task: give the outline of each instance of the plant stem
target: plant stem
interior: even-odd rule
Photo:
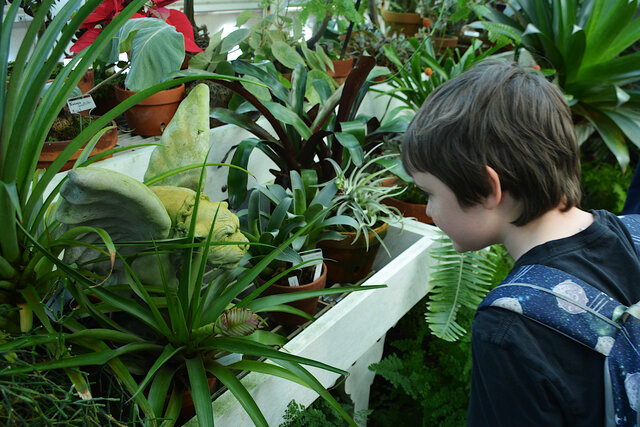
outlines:
[[[20,303],[16,305],[20,308],[19,312],[20,326],[20,331],[24,333],[31,331],[33,324],[33,313],[28,303]]]
[[[121,74],[122,74],[122,72],[128,68],[129,68],[129,64],[117,72],[113,74],[89,90],[86,94],[90,94],[107,83],[114,79]]]

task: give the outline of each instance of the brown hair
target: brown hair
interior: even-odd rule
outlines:
[[[570,109],[562,93],[540,73],[511,62],[489,59],[435,89],[412,120],[405,134],[402,149],[403,164],[408,172],[428,172],[446,184],[456,195],[461,207],[467,207],[481,202],[491,191],[485,166],[490,166],[498,173],[502,188],[522,203],[522,213],[512,224],[523,225],[559,205],[565,211],[580,203],[580,157]]]

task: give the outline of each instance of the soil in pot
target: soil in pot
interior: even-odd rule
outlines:
[[[92,120],[95,120],[99,116],[88,117],[71,114],[63,110],[54,123],[49,133],[41,151],[37,165],[38,168],[47,168],[56,160],[58,156],[80,132],[80,116],[83,121],[83,129],[90,125]],[[115,147],[118,140],[117,128],[114,127],[103,134],[91,152],[90,157],[102,153]],[[60,170],[63,171],[71,168],[83,150],[81,149],[75,152]],[[111,125],[116,127],[116,123],[112,121]]]
[[[268,287],[262,294],[264,296],[312,290],[324,289],[326,285],[328,268],[324,262],[321,276],[316,280],[306,284],[298,286],[289,286],[275,283]],[[282,325],[300,325],[309,321],[305,318],[294,314],[279,312],[270,312],[269,315],[274,321]],[[314,297],[290,302],[286,304],[301,310],[310,315],[315,314],[319,297]],[[303,270],[308,270],[312,271],[314,269],[308,268]]]
[[[130,127],[133,132],[139,135],[146,136],[160,136],[174,115],[185,94],[185,84],[173,88],[161,91],[147,98],[125,111],[125,116]],[[114,86],[117,100],[121,102],[137,93],[129,91],[117,85]]]
[[[342,240],[324,240],[317,245],[323,250],[323,255],[327,261],[327,280],[329,284],[338,283],[355,283],[365,278],[371,271],[373,263],[380,246],[379,240],[375,236],[370,230],[369,235],[369,246],[367,251],[366,241],[362,234],[354,241],[356,232],[340,232],[347,236]],[[373,229],[381,239],[386,235],[388,227],[387,222]]]

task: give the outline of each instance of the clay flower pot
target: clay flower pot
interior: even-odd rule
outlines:
[[[387,198],[381,201],[387,205],[397,208],[404,217],[411,217],[420,222],[433,225],[433,219],[426,214],[426,210],[427,204],[415,203],[404,201],[394,198]],[[398,181],[394,178],[390,178],[382,182],[383,185],[388,186],[396,185]]]
[[[383,8],[381,12],[383,18],[391,28],[391,33],[404,33],[406,37],[411,37],[418,33],[419,29],[423,24],[421,16],[417,13],[413,13],[391,12]]]
[[[327,265],[323,262],[322,272],[321,276],[316,280],[307,284],[293,287],[274,284],[270,285],[263,293],[264,296],[298,292],[303,291],[325,289],[327,278]],[[300,325],[309,321],[305,318],[294,314],[279,312],[270,312],[268,315],[281,325]],[[315,315],[319,296],[290,302],[286,304],[303,311],[310,315]]]
[[[343,240],[324,240],[317,245],[323,250],[323,257],[327,260],[327,279],[329,283],[355,283],[366,277],[370,273],[375,258],[380,246],[380,243],[373,232],[369,232],[369,247],[367,251],[365,237],[361,234],[354,243],[356,232],[340,232],[346,236]],[[380,226],[373,229],[382,239],[386,233],[388,228],[388,223],[384,223]]]
[[[353,57],[349,57],[341,60],[332,60],[333,64],[334,70],[327,70],[328,74],[333,78],[335,82],[339,85],[343,83],[353,68]]]
[[[46,141],[43,146],[37,165],[38,168],[45,169],[49,167],[57,158],[62,151],[67,147],[71,140],[65,140],[63,141]],[[115,127],[107,131],[100,138],[91,152],[90,157],[97,155],[114,148],[118,140],[118,135],[115,121],[111,121],[111,125]],[[60,170],[60,171],[70,170],[82,151],[82,149],[76,151]]]
[[[130,127],[133,132],[139,135],[146,136],[160,136],[176,112],[180,103],[184,97],[185,91],[185,84],[159,92],[147,98],[125,111],[125,116]],[[117,99],[120,103],[136,93],[122,88],[116,85],[115,90]]]

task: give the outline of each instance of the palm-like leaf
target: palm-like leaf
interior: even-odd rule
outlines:
[[[439,245],[431,251],[431,255],[437,262],[431,275],[429,297],[427,305],[426,321],[435,335],[447,341],[455,341],[466,334],[466,330],[455,321],[460,309],[475,310],[492,285],[492,277],[495,271],[494,263],[483,252],[468,252],[460,254],[455,251],[449,238],[443,235],[435,240]]]

